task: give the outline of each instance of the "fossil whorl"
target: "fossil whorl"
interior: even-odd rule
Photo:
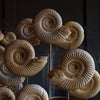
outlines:
[[[70,32],[71,32],[69,36],[64,39],[60,41],[56,42],[56,45],[64,49],[73,49],[78,47],[79,46],[80,46],[84,39],[84,31],[82,27],[79,23],[72,21],[69,22],[64,25]]]
[[[100,76],[98,72],[96,70],[94,74],[94,75],[90,82],[82,88],[76,90],[70,91],[70,93],[71,95],[81,99],[88,99],[93,97],[98,94],[98,93],[100,90]]]
[[[23,77],[18,76],[10,72],[6,66],[5,67],[4,58],[4,52],[5,48],[2,46],[0,46],[0,83],[8,86],[17,85],[21,83],[26,79]]]
[[[55,10],[51,9],[44,9],[42,10],[37,14],[33,20],[33,28],[36,35],[41,41],[48,43],[53,43],[53,44],[59,40],[64,40],[62,39],[66,38],[67,35],[67,38],[70,33],[69,29],[68,31],[66,27],[62,26],[62,19],[60,15]]]
[[[12,32],[8,32],[1,41],[4,45],[8,45],[9,43],[15,40],[16,40],[16,35]]]
[[[27,41],[23,40],[16,40],[14,41],[8,45],[5,51],[5,57],[4,55],[5,61],[5,63],[9,70],[18,75],[23,76],[31,76],[36,74],[42,70],[46,64],[47,62],[47,58],[49,58],[45,56],[41,57],[35,57],[35,53],[34,49],[31,44]]]
[[[0,88],[0,100],[15,100],[15,96],[13,92],[9,89],[5,87],[1,87],[3,88]]]
[[[59,79],[58,84],[57,86],[61,88],[66,90],[70,90],[71,88],[71,90],[81,88],[87,84],[92,78],[95,70],[95,64],[93,59],[89,53],[83,50],[79,49],[75,49],[73,50],[67,50],[65,54],[61,57],[60,62],[58,66],[62,72],[63,74],[62,73],[62,78]],[[54,82],[54,78],[51,77],[50,80]],[[54,73],[53,75],[55,75]]]
[[[18,85],[11,86],[9,87],[14,93],[16,97],[17,95],[17,93],[23,88],[23,84],[22,83]]]
[[[45,89],[38,85],[32,84],[30,85],[28,85],[22,88],[19,92],[17,96],[17,99],[15,100],[49,100],[48,97],[48,95]]]
[[[39,45],[40,44],[40,40],[38,39],[34,33],[33,29],[32,28],[32,18],[26,18],[22,20],[21,20],[18,24],[16,28],[16,32],[15,32],[18,39],[21,39],[29,41],[33,46]]]

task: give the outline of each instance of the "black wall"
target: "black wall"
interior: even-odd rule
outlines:
[[[86,50],[94,57],[96,64],[96,69],[100,72],[100,32],[99,28],[100,26],[100,0],[0,0],[0,29],[5,33],[9,31],[15,31],[16,24],[21,20],[25,18],[33,18],[38,11],[45,8],[51,8],[57,10],[61,15],[63,19],[63,23],[67,22],[68,21],[76,21],[80,23],[84,28],[85,32],[85,39],[83,43],[80,47],[81,48]],[[66,95],[67,92],[59,89],[54,86],[50,84],[50,87],[48,91],[48,80],[47,76],[49,69],[49,62],[46,67],[38,74],[29,78],[29,83],[39,84],[45,88],[49,93],[50,96],[61,95]],[[58,61],[61,55],[63,54],[64,50],[59,48],[54,45],[52,47],[52,68],[57,67]],[[37,56],[41,56],[45,55],[49,56],[49,44],[41,43],[41,45],[35,47],[36,55]],[[99,100],[100,94],[100,92],[97,96],[89,100]]]

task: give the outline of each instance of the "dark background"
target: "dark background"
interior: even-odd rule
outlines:
[[[33,18],[38,11],[45,8],[51,8],[57,10],[60,14],[62,16],[63,22],[64,23],[68,21],[76,21],[80,23],[83,27],[85,31],[85,39],[83,43],[80,47],[81,48],[86,50],[94,57],[96,65],[96,69],[100,72],[100,31],[100,9],[100,0],[0,0],[0,28],[3,33],[6,33],[10,31],[14,32],[15,30],[16,24],[21,20],[25,18]],[[67,94],[67,92],[59,89],[51,84],[49,84],[47,76],[49,69],[49,62],[46,67],[38,74],[29,78],[29,84],[39,84],[45,88],[48,92],[50,97],[53,96],[59,95],[64,96],[62,95],[66,96]],[[58,61],[59,60],[61,55],[63,54],[64,50],[53,45],[52,48],[52,62],[51,67],[53,68],[57,67]],[[49,56],[50,49],[50,45],[49,44],[41,43],[41,45],[35,47],[36,55],[37,56]],[[100,92],[98,95],[91,99],[89,100],[99,100],[100,96]]]

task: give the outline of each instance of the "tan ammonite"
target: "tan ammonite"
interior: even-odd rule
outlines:
[[[64,39],[57,42],[55,44],[60,47],[64,49],[73,49],[79,47],[82,43],[84,39],[84,30],[82,26],[77,22],[73,21],[69,21],[71,22],[66,22],[68,23],[64,24],[64,27],[66,27],[66,29],[70,31],[69,35],[65,38]]]
[[[9,70],[14,73],[21,76],[31,76],[36,74],[42,70],[46,64],[47,62],[47,58],[48,58],[47,56],[35,57],[35,52],[33,47],[28,41],[24,40],[16,40],[12,42],[7,46],[7,48],[5,50],[5,55],[4,57],[5,63]]]
[[[9,43],[15,40],[16,40],[16,36],[15,33],[11,32],[8,32],[1,41],[4,45],[8,45]]]
[[[17,85],[21,84],[25,79],[24,77],[21,77],[14,74],[10,72],[6,66],[5,67],[4,58],[4,52],[5,48],[2,46],[0,46],[0,83],[4,85],[10,86]]]
[[[31,85],[28,85],[22,88],[19,92],[17,96],[17,99],[15,100],[49,100],[48,95],[45,89],[43,88],[39,85],[33,84],[29,84]]]
[[[39,39],[44,42],[53,44],[59,41],[59,40],[63,40],[64,38],[68,37],[68,36],[70,33],[70,31],[65,28],[67,27],[62,26],[62,19],[58,12],[54,11],[56,10],[50,9],[44,9],[42,10],[34,17],[33,22],[33,26],[34,32]]]
[[[26,18],[22,20],[17,24],[16,28],[16,32],[15,32],[18,39],[21,39],[29,41],[33,46],[39,45],[40,44],[40,40],[38,39],[34,33],[34,30],[32,28],[32,20],[34,19],[30,18]]]
[[[94,75],[90,82],[82,88],[76,90],[70,91],[70,94],[75,97],[82,99],[88,99],[93,97],[98,94],[98,93],[100,90],[100,76],[98,72],[96,70],[94,74]]]
[[[1,87],[0,90],[0,100],[15,100],[15,96],[13,92],[9,89],[5,87]]]
[[[48,78],[49,76],[49,78],[52,83],[60,88],[64,89],[65,90],[72,90],[84,87],[92,78],[94,74],[95,70],[95,64],[93,59],[91,55],[87,52],[83,50],[79,49],[74,49],[72,50],[67,50],[65,54],[61,57],[58,67],[50,72],[49,73]],[[60,74],[61,72],[61,76]]]

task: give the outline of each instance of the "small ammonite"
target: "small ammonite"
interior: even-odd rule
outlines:
[[[16,28],[16,32],[15,33],[17,37],[17,39],[21,39],[29,41],[33,46],[39,45],[40,44],[40,40],[38,39],[34,33],[34,31],[32,27],[32,20],[34,19],[30,18],[26,18],[22,20],[17,24]]]
[[[28,85],[22,88],[19,92],[17,96],[17,99],[15,100],[49,100],[48,95],[45,89],[38,85],[34,84],[29,84],[31,85]]]

